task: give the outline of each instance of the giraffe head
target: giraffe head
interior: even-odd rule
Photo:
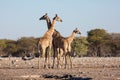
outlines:
[[[76,29],[72,31],[77,34],[81,34],[81,32],[76,28]]]
[[[54,20],[62,22],[62,19],[56,14],[54,18],[52,19]]]
[[[40,18],[38,19],[41,20],[45,20],[49,18],[47,14],[47,13]]]

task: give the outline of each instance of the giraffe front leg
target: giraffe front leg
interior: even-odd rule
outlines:
[[[60,65],[59,61],[60,63],[60,55],[58,53],[57,58],[57,68],[59,68],[59,63]]]
[[[47,60],[47,56],[45,54],[45,50],[47,49],[44,48],[42,53],[43,63],[43,68],[44,68],[48,67],[46,66]]]
[[[58,54],[57,52],[57,68],[62,68],[62,63],[61,58],[63,54],[63,49],[59,48],[57,50]]]
[[[48,52],[49,52],[48,55],[48,67],[51,68],[51,63],[50,65],[51,57],[52,46],[50,46]]]
[[[67,55],[65,53],[65,70],[67,67]]]
[[[52,68],[54,68],[55,62],[55,58],[56,50],[53,46],[53,51],[54,49],[53,54],[53,63]]]
[[[70,57],[70,67],[72,70],[73,65],[72,67],[72,63],[71,56]]]
[[[72,68],[72,64],[71,55],[71,47],[70,45],[68,51],[69,63],[69,68]]]
[[[64,60],[63,49],[60,49],[60,55],[59,53],[60,57],[59,63],[61,68],[62,68],[63,62]],[[62,57],[63,55],[63,59]]]

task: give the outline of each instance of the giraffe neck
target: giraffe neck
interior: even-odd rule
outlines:
[[[56,20],[53,20],[51,25],[50,29],[47,29],[49,30],[45,33],[44,37],[48,37],[48,38],[52,37],[53,33],[54,33],[54,29],[56,22]]]
[[[62,37],[62,36],[55,28],[53,35],[53,37]],[[50,18],[48,17],[46,20],[47,26],[49,30],[52,24],[51,23],[51,22]]]
[[[70,44],[73,40],[75,36],[75,33],[73,31],[72,33],[68,38],[68,42],[70,42]]]
[[[53,34],[55,28],[56,20],[53,20],[51,25],[50,30],[53,36]]]
[[[51,26],[51,27],[55,27],[56,22],[57,21],[53,19]]]
[[[50,29],[51,25],[51,21],[49,17],[46,19],[48,29]]]

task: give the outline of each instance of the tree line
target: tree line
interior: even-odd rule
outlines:
[[[102,29],[94,29],[87,32],[87,37],[82,36],[78,37],[76,37],[72,43],[72,50],[71,55],[74,56],[80,57],[83,56],[101,57],[116,57],[120,56],[120,33],[108,33],[106,30]],[[21,37],[20,39],[16,40],[0,39],[0,56],[8,57],[9,56],[18,57],[26,55],[28,56],[32,55],[39,56],[37,48],[37,45],[39,38],[29,37]]]

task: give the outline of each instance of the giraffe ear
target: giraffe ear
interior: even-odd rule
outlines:
[[[47,15],[47,14],[48,13],[44,14]]]
[[[57,17],[57,14],[54,15]]]
[[[78,28],[74,29],[77,30],[78,30]]]

